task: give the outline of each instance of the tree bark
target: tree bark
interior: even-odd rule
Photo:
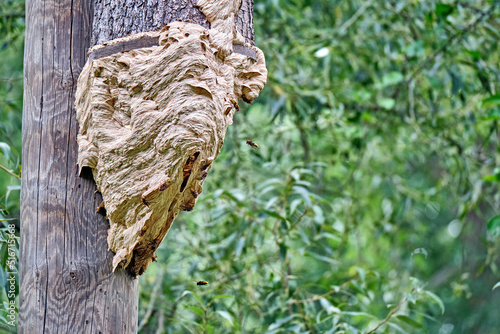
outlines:
[[[76,135],[78,128],[74,107],[74,94],[78,77],[86,61],[88,48],[92,45],[133,33],[158,29],[169,22],[179,20],[206,24],[205,19],[193,5],[196,0],[125,0],[91,0],[27,0],[26,5],[26,29],[24,85],[21,216],[19,333],[135,333],[137,329],[138,285],[125,271],[118,269],[112,274],[111,262],[113,255],[108,249],[106,237],[109,223],[95,211],[101,201],[100,195],[94,193],[96,187],[91,174],[78,176]],[[253,42],[252,0],[244,0],[237,22],[240,31],[248,40]]]
[[[210,28],[208,23],[205,17],[196,6],[197,0],[150,0],[146,1],[130,0],[96,0],[95,3],[93,34],[91,42],[92,46],[103,43],[110,40],[141,32],[151,31],[160,29],[170,22],[177,21],[196,23],[206,28]],[[253,13],[253,0],[243,0],[242,5],[236,20],[237,29],[245,38],[248,43],[254,44]]]

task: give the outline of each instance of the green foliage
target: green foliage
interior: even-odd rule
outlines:
[[[141,302],[146,306],[152,295],[149,285],[161,284],[163,293],[156,295],[155,304],[141,333],[153,333],[160,323],[165,332],[344,333],[430,333],[472,332],[495,333],[500,323],[493,306],[498,298],[498,259],[500,240],[498,236],[499,110],[499,10],[492,1],[436,2],[398,1],[391,2],[314,0],[306,1],[255,1],[256,44],[265,50],[270,81],[255,104],[238,115],[229,130],[222,153],[206,181],[205,189],[193,213],[180,216],[159,252],[159,268],[165,268],[161,283],[153,283],[151,272],[142,279]],[[245,145],[247,138],[259,143],[259,150]],[[197,286],[191,281],[202,279],[210,282],[207,286]],[[218,293],[233,297],[212,301]],[[221,318],[216,311],[229,315]]]
[[[0,312],[0,332],[16,332],[18,294],[19,285],[17,272],[18,268],[19,230],[19,205],[20,175],[21,129],[23,85],[22,84],[24,32],[24,1],[14,0],[9,0],[0,2],[0,57],[2,61],[0,65],[0,299],[2,303],[2,312]]]
[[[2,202],[9,211],[17,212],[19,208],[19,178],[20,172],[21,132],[22,104],[22,85],[24,30],[24,1],[13,0],[0,3],[0,56],[2,60],[0,64],[0,185],[0,196]]]

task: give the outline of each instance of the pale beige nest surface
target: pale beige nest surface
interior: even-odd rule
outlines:
[[[78,161],[79,167],[91,167],[98,190],[102,193],[103,202],[110,225],[108,236],[109,249],[114,252],[113,269],[120,265],[127,268],[132,275],[141,275],[155,256],[155,252],[179,212],[192,210],[213,161],[220,152],[228,125],[232,123],[233,114],[238,108],[237,100],[253,101],[265,84],[267,75],[263,53],[258,48],[248,45],[257,53],[257,60],[232,52],[233,43],[243,44],[242,37],[234,30],[234,9],[216,13],[213,7],[222,1],[200,1],[199,6],[213,24],[209,30],[198,25],[178,22],[171,23],[160,32],[145,33],[150,36],[159,36],[159,46],[123,52],[88,62],[80,75],[76,96],[76,111],[80,127],[78,136],[79,152]],[[146,34],[137,34],[124,39],[138,38]],[[239,9],[239,1],[235,0],[234,7]]]

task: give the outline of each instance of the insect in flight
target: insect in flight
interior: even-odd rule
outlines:
[[[246,143],[250,146],[254,147],[255,148],[259,148],[258,144],[257,144],[250,140],[247,140]]]
[[[199,286],[203,285],[207,285],[209,283],[206,281],[193,281]]]

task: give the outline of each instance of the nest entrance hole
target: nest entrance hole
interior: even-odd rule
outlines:
[[[183,181],[180,188],[180,189],[181,194],[184,190],[187,184],[193,168],[193,166],[200,153],[201,152],[196,152],[188,158],[183,168]]]

